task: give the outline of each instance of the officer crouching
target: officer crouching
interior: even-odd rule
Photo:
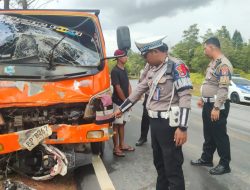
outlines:
[[[189,74],[189,70],[185,64],[181,60],[168,56],[167,51],[167,45],[162,42],[165,37],[159,37],[157,38],[146,39],[136,42],[136,45],[145,59],[151,66],[145,78],[137,85],[136,89],[123,103],[118,110],[115,111],[115,116],[118,117],[123,113],[129,109],[140,99],[141,95],[149,90],[149,96],[146,105],[150,119],[151,138],[153,151],[154,164],[158,174],[156,189],[161,190],[171,189],[172,190],[184,190],[185,188],[184,178],[182,168],[183,160],[182,145],[187,141],[187,132],[188,122],[191,100],[191,92],[192,86]]]

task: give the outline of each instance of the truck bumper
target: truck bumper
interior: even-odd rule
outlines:
[[[60,144],[83,143],[96,142],[107,141],[112,135],[112,130],[110,124],[97,125],[93,123],[89,124],[79,125],[68,125],[64,124],[54,125],[49,125],[49,126],[52,130],[52,135],[48,138],[44,140],[45,145],[46,144]],[[20,131],[12,133],[4,134],[0,135],[0,154],[5,154],[24,149],[27,149],[23,146],[22,141],[22,139],[27,138],[27,133],[28,135],[30,130]]]

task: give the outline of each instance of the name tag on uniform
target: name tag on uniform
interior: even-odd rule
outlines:
[[[158,101],[159,101],[160,97],[160,88],[158,87],[156,87],[154,94],[152,98],[153,100]]]

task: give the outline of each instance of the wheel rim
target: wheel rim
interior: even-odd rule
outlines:
[[[238,103],[238,98],[236,94],[232,94],[231,97],[231,101],[234,103]]]

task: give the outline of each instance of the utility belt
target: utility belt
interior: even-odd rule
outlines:
[[[215,98],[213,97],[202,97],[203,102],[206,103],[214,103],[215,102]]]
[[[169,117],[169,111],[156,111],[148,110],[148,116],[151,118],[159,118],[168,119]]]
[[[148,115],[150,118],[154,118],[169,119],[169,126],[173,127],[177,127],[181,125],[181,116],[183,120],[183,121],[187,122],[186,115],[188,111],[188,108],[185,112],[184,117],[182,113],[182,117],[180,112],[184,112],[180,110],[184,108],[180,108],[177,106],[172,106],[169,111],[156,111],[148,110]],[[187,123],[184,123],[183,126],[187,127]]]
[[[206,103],[214,103],[216,99],[213,97],[202,97],[203,102]],[[226,99],[226,101],[229,101],[229,99]]]

